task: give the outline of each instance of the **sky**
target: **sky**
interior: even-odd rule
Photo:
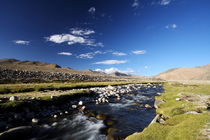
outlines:
[[[29,0],[0,0],[0,59],[7,58],[12,58],[20,60],[25,60],[38,61],[57,64],[63,67],[68,67],[79,70],[86,70],[88,69],[110,73],[117,71],[129,74],[152,76],[171,68],[184,67],[191,67],[210,64],[210,0]]]

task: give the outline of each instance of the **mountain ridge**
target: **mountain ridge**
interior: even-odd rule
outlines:
[[[206,64],[208,65],[204,65],[195,67],[176,68],[173,68],[166,71],[162,72],[155,76],[153,77],[158,78],[164,80],[210,80],[210,64]]]

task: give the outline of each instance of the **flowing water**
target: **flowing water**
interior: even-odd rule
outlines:
[[[56,140],[105,140],[111,138],[118,139],[122,139],[131,134],[142,131],[152,120],[156,114],[154,107],[154,96],[157,96],[157,92],[162,92],[162,87],[156,85],[155,88],[141,88],[141,90],[136,90],[131,92],[125,93],[121,96],[120,100],[113,97],[109,97],[109,103],[100,104],[96,104],[95,99],[100,95],[96,95],[91,97],[82,97],[70,102],[74,104],[82,100],[85,107],[85,111],[80,111],[77,109],[72,109],[69,114],[60,116],[55,118],[45,118],[45,123],[39,124],[39,129],[30,137],[34,140],[36,139],[40,140],[44,139],[51,140],[49,139]],[[153,108],[146,108],[144,104],[148,104]]]

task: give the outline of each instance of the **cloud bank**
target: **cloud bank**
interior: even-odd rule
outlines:
[[[95,71],[99,72],[103,72],[109,74],[116,72],[124,73],[127,74],[131,74],[135,72],[135,71],[131,69],[125,70],[119,70],[118,68],[112,67],[111,68],[105,69],[95,69]]]
[[[59,52],[58,55],[64,55],[71,56],[73,54],[69,52]]]
[[[113,52],[112,54],[116,56],[124,56],[128,54],[121,52],[120,52]]]
[[[100,64],[107,65],[120,64],[127,63],[127,60],[105,60],[103,61],[102,61],[94,63],[95,64]]]
[[[141,54],[145,54],[147,52],[144,50],[136,50],[132,51],[132,53],[137,55]]]
[[[100,54],[104,54],[107,52],[98,51],[94,51],[96,52],[91,52],[78,55],[77,58],[86,59],[90,59],[94,58],[95,55]]]

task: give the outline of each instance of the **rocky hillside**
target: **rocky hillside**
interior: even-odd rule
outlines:
[[[206,65],[197,67],[189,68],[177,68],[171,69],[161,73],[156,76],[155,77],[155,78],[159,78],[165,80],[210,80],[210,64]]]
[[[80,71],[69,68],[63,68],[56,64],[51,64],[35,61],[21,61],[14,59],[0,59],[0,83],[1,81],[12,80],[36,80],[53,81],[57,80],[78,81],[76,80],[83,81],[101,81],[113,79],[111,77],[105,74],[97,73],[92,71],[88,71],[84,70],[85,71]]]

